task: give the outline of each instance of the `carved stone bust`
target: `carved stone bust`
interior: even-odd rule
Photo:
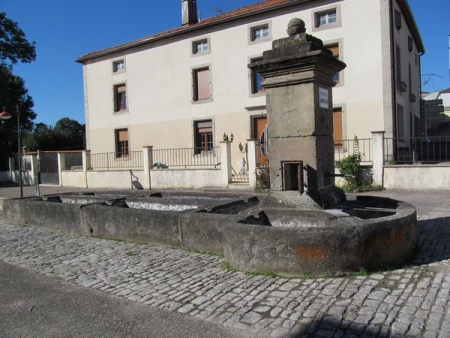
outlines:
[[[287,29],[287,35],[291,37],[298,34],[305,33],[306,31],[305,25],[304,21],[298,18],[294,18],[289,21]]]

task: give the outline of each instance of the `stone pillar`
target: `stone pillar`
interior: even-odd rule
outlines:
[[[340,202],[345,196],[341,191],[337,194],[332,193],[338,189],[334,187],[334,158],[332,102],[332,87],[336,84],[332,79],[335,74],[345,68],[345,64],[334,58],[329,50],[324,48],[321,40],[305,33],[305,24],[300,18],[289,21],[288,32],[289,37],[275,40],[271,50],[263,52],[263,60],[250,64],[249,68],[261,74],[264,80],[262,84],[265,89],[267,102],[270,186],[271,192],[286,190],[282,176],[289,172],[291,182],[304,178],[303,182],[305,194],[311,198],[321,207],[326,207]],[[303,160],[303,168],[298,167]],[[301,187],[297,187],[300,192]]]
[[[373,168],[373,184],[381,186],[384,186],[384,131],[372,131],[372,150],[373,158],[372,162]]]
[[[247,142],[248,167],[249,183],[250,188],[255,189],[256,185],[256,177],[257,155],[257,145],[256,141],[252,139],[248,139]]]
[[[221,167],[222,187],[224,188],[228,188],[232,176],[231,155],[231,142],[229,141],[222,141],[221,143],[220,141],[221,147]]]
[[[144,180],[144,188],[147,189],[151,189],[151,177],[150,168],[152,167],[153,163],[153,146],[144,146],[143,149],[143,160]]]

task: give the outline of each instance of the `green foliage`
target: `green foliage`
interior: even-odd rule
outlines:
[[[8,18],[4,12],[0,12],[0,65],[4,66],[8,63],[15,64],[19,61],[23,63],[29,63],[35,60],[36,56],[35,47],[35,43],[28,42],[23,31],[19,28],[18,23]]]
[[[35,60],[36,56],[34,43],[30,43],[26,40],[24,32],[20,29],[17,23],[8,18],[5,13],[0,12],[0,108],[3,108],[14,117],[4,121],[0,125],[0,152],[6,154],[17,152],[17,127],[18,121],[17,116],[20,111],[20,128],[22,132],[33,129],[33,120],[37,117],[32,109],[34,105],[32,99],[28,94],[24,81],[21,77],[14,75],[12,71],[12,65],[18,62],[29,63]]]
[[[9,67],[2,65],[0,59],[0,109],[4,109],[13,116],[10,119],[2,121],[0,125],[0,151],[3,153],[10,153],[17,152],[17,124],[18,113],[20,113],[20,124],[21,132],[25,132],[32,129],[34,120],[36,116],[32,109],[34,105],[32,99],[29,95],[22,78],[14,75]]]
[[[46,125],[42,123],[36,124],[33,130],[27,133],[24,137],[23,143],[29,151],[43,150],[80,150],[84,149],[84,126],[74,120],[65,117],[56,122],[54,127]]]
[[[362,158],[362,156],[359,150],[359,140],[355,134],[354,141],[354,152],[350,155],[341,160],[336,162],[335,164],[339,171],[344,177],[346,184],[341,188],[346,192],[350,192],[357,191],[361,184],[358,178],[360,170],[360,165]]]
[[[361,180],[360,165],[362,159],[362,155],[359,149],[359,141],[356,135],[354,138],[354,153],[341,160],[336,162],[335,164],[341,174],[344,175],[345,183],[344,185],[340,187],[345,192],[354,192],[375,191],[379,191],[384,190],[382,186],[375,185],[366,183]]]
[[[258,168],[256,174],[256,183],[255,190],[258,191],[265,191],[270,189],[270,172],[268,168]]]
[[[226,271],[230,271],[234,270],[234,269],[230,263],[226,260],[223,260],[221,263],[221,268]]]

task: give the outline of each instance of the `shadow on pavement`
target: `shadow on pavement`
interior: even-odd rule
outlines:
[[[416,252],[411,262],[412,265],[415,266],[439,262],[445,260],[450,259],[450,247],[448,244],[450,241],[450,217],[444,217],[440,218],[428,219],[418,221],[418,238],[416,246]]]

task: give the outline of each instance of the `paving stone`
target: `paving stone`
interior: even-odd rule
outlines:
[[[426,257],[435,263],[366,276],[340,278],[292,279],[247,275],[241,272],[220,270],[222,258],[214,256],[189,253],[181,250],[113,242],[34,228],[10,226],[0,223],[0,259],[8,263],[61,278],[86,287],[95,288],[145,304],[183,313],[226,325],[256,330],[262,336],[282,336],[294,331],[300,327],[309,328],[312,336],[337,337],[370,337],[376,334],[380,337],[445,337],[450,329],[450,308],[448,302],[450,287],[450,247],[442,244],[438,251],[435,247],[441,239],[443,233],[450,233],[450,218],[419,221],[419,253],[416,257]],[[134,256],[125,255],[130,250]]]

